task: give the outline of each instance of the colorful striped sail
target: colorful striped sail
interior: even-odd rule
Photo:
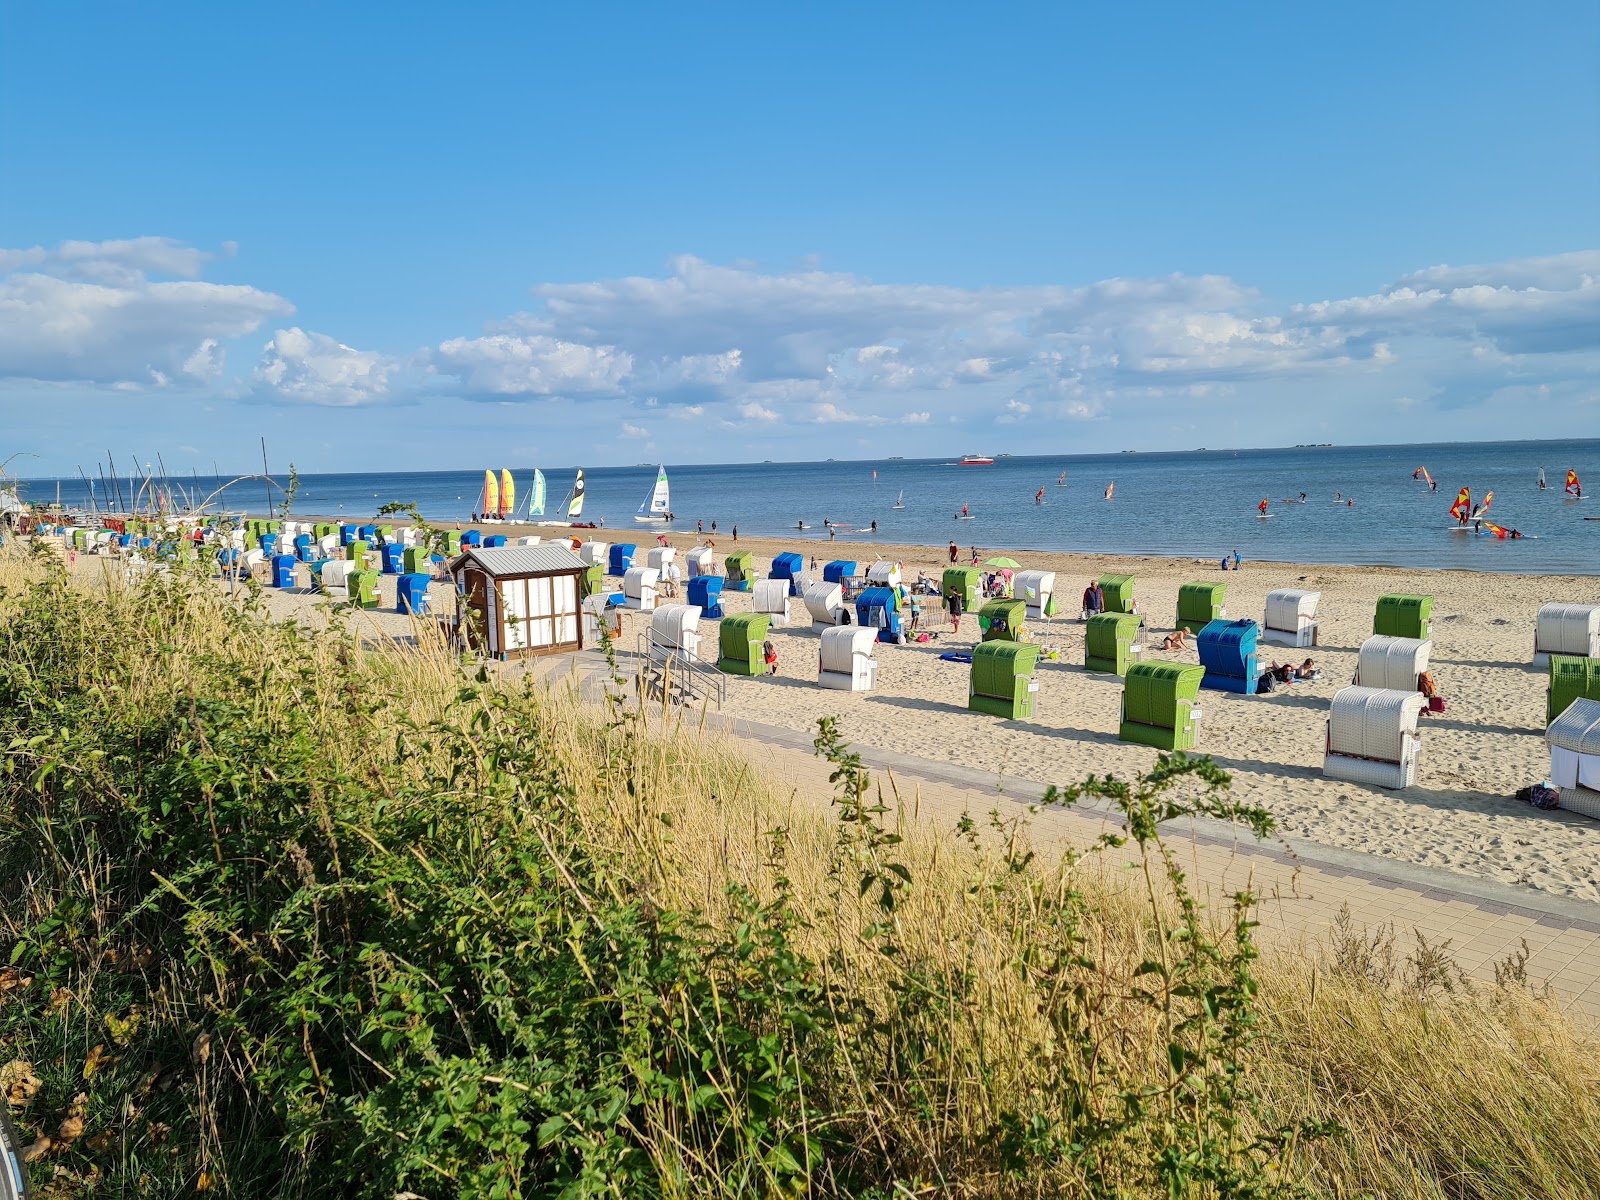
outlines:
[[[575,520],[582,515],[584,503],[585,484],[583,470],[578,469],[572,495],[567,514],[569,518]]]
[[[486,470],[483,493],[481,499],[480,512],[481,516],[488,516],[497,512],[499,507],[499,491],[496,479],[492,470]]]
[[[546,501],[546,482],[541,470],[536,469],[533,474],[533,489],[528,510],[529,516],[540,516],[544,514]]]
[[[498,515],[502,518],[506,518],[514,514],[515,504],[515,486],[510,470],[502,469],[501,476]]]

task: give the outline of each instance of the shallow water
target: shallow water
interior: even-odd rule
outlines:
[[[875,518],[882,541],[1053,550],[1216,557],[1237,550],[1243,558],[1534,573],[1600,574],[1600,519],[1600,498],[1566,504],[1561,491],[1569,466],[1600,492],[1599,440],[1005,457],[992,466],[964,467],[949,459],[676,466],[668,462],[676,533],[694,532],[697,519],[727,535],[734,525],[751,535],[827,540],[824,519],[854,527],[837,539],[841,547],[874,540],[866,528]],[[466,472],[393,472],[303,476],[296,512],[367,517],[388,500],[412,501],[432,520],[466,520],[478,504],[482,470]],[[655,531],[631,519],[655,480],[652,466],[586,469],[586,519],[649,537]],[[1447,510],[1463,484],[1478,498],[1493,488],[1492,520],[1528,535],[1516,542],[1454,532]],[[552,517],[573,479],[574,467],[545,466]],[[259,514],[267,503],[258,480],[230,491],[234,506]],[[88,506],[89,492],[77,478],[61,481],[63,501]],[[38,480],[25,487],[27,497],[53,499],[57,480]],[[175,482],[210,493],[220,482],[202,476]],[[1420,464],[1437,480],[1437,492],[1411,478]],[[524,499],[530,490],[531,468],[514,469]],[[1266,497],[1273,517],[1258,520],[1255,507]],[[1535,487],[1539,466],[1546,468],[1549,491]],[[953,519],[964,503],[974,520]],[[1283,504],[1305,491],[1306,504]],[[903,488],[906,509],[892,507]],[[1102,499],[1114,481],[1115,499]]]

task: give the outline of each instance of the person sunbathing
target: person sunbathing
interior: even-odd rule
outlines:
[[[1308,657],[1293,673],[1293,677],[1298,680],[1307,681],[1317,678],[1319,674],[1312,659]]]

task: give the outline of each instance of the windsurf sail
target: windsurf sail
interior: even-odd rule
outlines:
[[[485,470],[484,486],[479,509],[480,515],[486,517],[498,512],[499,504],[499,489],[493,470]]]
[[[1263,514],[1267,513],[1269,506],[1269,499],[1264,497],[1258,505],[1258,511]]]
[[[658,475],[652,489],[638,509],[636,516],[645,519],[662,519],[669,509],[669,484],[664,465],[658,467]]]
[[[1539,467],[1538,486],[1539,490],[1545,490],[1547,486],[1545,467]]]
[[[1495,524],[1486,522],[1484,525],[1485,530],[1494,536],[1500,539],[1507,539],[1510,535],[1510,531],[1504,527],[1499,526]]]
[[[1109,500],[1113,499],[1115,483],[1113,482],[1109,483],[1104,493],[1104,499]]]
[[[1067,472],[1063,471],[1060,476],[1058,480],[1058,486],[1064,486]]]
[[[1451,516],[1464,523],[1467,519],[1471,509],[1471,496],[1469,487],[1463,487],[1449,510]]]
[[[904,509],[904,490],[901,488],[894,506],[895,509]]]
[[[541,470],[536,469],[533,474],[533,483],[528,512],[529,516],[540,516],[544,514],[546,499],[546,482]]]
[[[502,468],[501,477],[498,516],[504,518],[508,517],[514,512],[515,504],[515,487],[511,471]]]
[[[1425,466],[1419,466],[1414,473],[1413,478],[1428,483],[1431,487],[1432,482],[1432,478]]]
[[[1041,502],[1044,496],[1045,490],[1042,486],[1036,493],[1035,499],[1036,503]]]
[[[1492,489],[1486,493],[1481,503],[1473,508],[1471,516],[1473,520],[1477,520],[1483,517],[1489,510],[1493,499],[1494,493]]]
[[[575,520],[582,515],[584,503],[585,486],[583,469],[578,469],[567,514],[568,518]]]
[[[1566,494],[1573,495],[1582,495],[1581,483],[1575,469],[1569,469],[1567,473],[1567,478],[1565,488]]]

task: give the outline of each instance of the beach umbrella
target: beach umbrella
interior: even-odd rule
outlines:
[[[998,568],[1021,569],[1021,564],[1015,560],[1008,557],[996,557],[985,560],[984,565],[991,567]]]

